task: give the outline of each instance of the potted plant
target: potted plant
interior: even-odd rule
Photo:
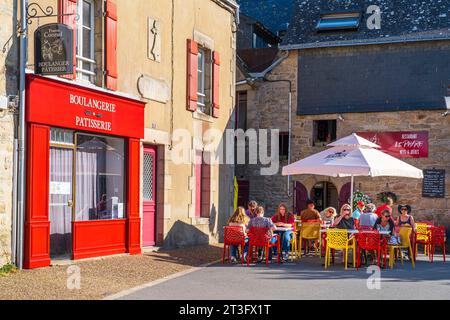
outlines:
[[[353,193],[353,196],[352,211],[355,207],[356,208],[358,202],[361,201],[366,205],[369,203],[372,203],[372,201],[371,197],[364,193],[358,190]],[[348,199],[348,203],[350,203],[351,199]]]

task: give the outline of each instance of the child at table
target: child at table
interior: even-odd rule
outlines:
[[[272,218],[272,222],[278,227],[287,228],[289,229],[294,227],[295,223],[295,218],[293,214],[288,212],[287,206],[285,204],[281,203],[278,207],[276,214]],[[293,233],[292,230],[288,230],[284,231],[280,231],[281,247],[283,254],[283,260],[287,260],[289,256],[290,248],[290,243],[292,240]]]

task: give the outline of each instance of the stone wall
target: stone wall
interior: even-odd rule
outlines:
[[[13,154],[14,130],[14,121],[13,116],[9,111],[0,111],[0,266],[11,261],[11,232],[12,210],[12,188]],[[16,95],[17,87],[16,77],[15,77],[17,58],[17,48],[15,39],[10,39],[13,31],[13,0],[1,0],[0,5],[0,97],[4,97],[10,95]],[[4,46],[5,52],[2,51]]]
[[[337,138],[341,138],[354,132],[363,131],[376,131],[380,132],[393,131],[429,131],[429,157],[416,159],[401,159],[421,169],[433,168],[446,170],[446,191],[445,198],[439,199],[422,198],[422,181],[408,178],[355,178],[355,188],[367,193],[379,204],[376,198],[377,194],[384,191],[390,191],[397,194],[399,202],[412,204],[413,215],[419,219],[433,219],[440,224],[450,226],[450,116],[442,117],[443,110],[427,111],[422,110],[395,112],[354,113],[331,114],[312,116],[297,116],[297,52],[291,51],[288,58],[271,72],[267,77],[272,80],[292,79],[292,117],[293,121],[292,136],[292,163],[327,148],[313,146],[313,120],[337,120]],[[286,132],[288,128],[288,85],[284,83],[273,83],[263,82],[251,87],[243,86],[237,90],[248,90],[248,128],[276,128]],[[237,176],[241,179],[246,179],[250,181],[250,198],[265,204],[270,216],[279,202],[286,202],[290,208],[293,202],[293,197],[287,194],[287,178],[281,176],[281,169],[286,161],[280,163],[280,169],[277,175],[264,177],[260,175],[260,165],[237,166]],[[325,181],[332,182],[340,193],[343,184],[349,183],[350,179],[313,176],[294,176],[293,179],[302,182],[310,193],[314,185],[318,182]],[[337,119],[341,114],[344,120]],[[292,194],[293,182],[290,186]],[[342,48],[343,52],[349,48]]]

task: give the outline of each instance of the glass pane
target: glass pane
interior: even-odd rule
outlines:
[[[50,184],[49,207],[50,231],[50,254],[52,258],[68,255],[71,253],[72,243],[72,208],[71,204],[72,200],[72,190],[73,150],[58,148],[50,148]]]
[[[83,9],[82,7],[83,12],[83,16],[82,20],[83,22],[83,26],[91,27],[91,3],[87,1],[83,1]]]
[[[83,47],[82,56],[86,58],[91,58],[91,37],[90,39],[91,34],[91,30],[82,28],[84,29],[82,30],[83,34]],[[88,70],[90,70],[89,68]]]
[[[124,166],[125,160],[124,139],[82,134],[77,134],[77,141],[76,168],[76,220],[80,221],[114,219],[121,219],[125,218],[125,204]]]
[[[153,180],[154,164],[154,155],[150,153],[144,153],[144,167],[143,188],[143,195],[144,199],[149,200],[154,200]]]
[[[67,144],[73,144],[74,142],[74,132],[71,130],[64,129],[58,128],[51,128],[50,135],[50,140],[52,143]]]

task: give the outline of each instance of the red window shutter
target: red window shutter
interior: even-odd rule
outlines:
[[[194,40],[188,39],[187,42],[187,110],[194,112],[197,110],[197,103],[198,99],[197,95],[198,87],[198,44]]]
[[[219,87],[220,69],[220,57],[218,52],[214,50],[213,54],[212,83],[212,104],[213,110],[212,114],[214,118],[218,118],[219,116],[219,107],[220,109],[219,95],[220,85]]]
[[[59,16],[59,22],[65,24],[72,28],[73,32],[73,74],[64,76],[62,77],[70,79],[76,79],[76,65],[77,31],[76,17],[77,13],[77,0],[59,0],[59,10],[60,14],[65,16]]]
[[[196,218],[201,216],[202,207],[201,203],[202,187],[202,153],[197,151],[196,154],[194,167],[195,165],[195,179],[196,183],[195,190],[195,214]]]
[[[117,62],[117,38],[118,24],[117,11],[116,4],[109,0],[107,0],[106,5],[106,33],[105,37],[106,41],[106,85],[107,89],[112,90],[117,90],[117,81],[118,77]]]

